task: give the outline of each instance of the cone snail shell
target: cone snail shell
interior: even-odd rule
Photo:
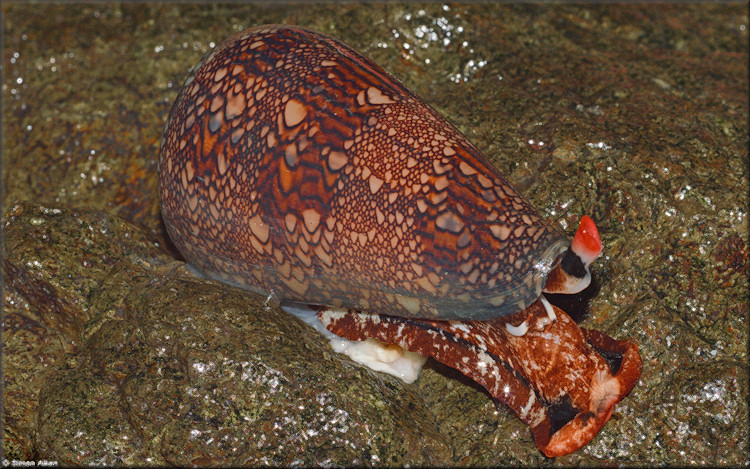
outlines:
[[[210,276],[275,297],[278,301],[340,307],[321,309],[316,316],[328,331],[352,340],[374,338],[435,359],[473,378],[529,425],[537,447],[548,457],[571,453],[590,441],[608,420],[616,403],[629,393],[640,377],[641,365],[637,344],[578,327],[565,312],[540,297],[543,291],[574,293],[589,284],[588,266],[602,250],[595,223],[585,216],[570,244],[537,213],[453,126],[384,70],[334,38],[302,28],[285,26],[264,26],[243,31],[222,42],[192,70],[168,118],[159,161],[159,179],[162,213],[168,233],[189,264]]]
[[[274,293],[278,300],[345,307],[404,317],[443,319],[487,319],[519,312],[538,299],[551,268],[569,244],[479,153],[463,135],[394,77],[340,41],[300,27],[266,26],[246,30],[223,41],[193,69],[171,112],[164,135],[159,165],[162,212],[169,235],[190,264],[209,275],[264,294]]]

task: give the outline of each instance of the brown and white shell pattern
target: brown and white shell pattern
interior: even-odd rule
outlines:
[[[538,298],[550,268],[568,244],[453,126],[387,72],[337,39],[299,27],[265,26],[242,31],[221,43],[192,70],[173,108],[163,138],[159,167],[162,210],[168,232],[189,263],[208,275],[287,301],[346,307],[398,316],[445,319],[486,319],[518,312]]]

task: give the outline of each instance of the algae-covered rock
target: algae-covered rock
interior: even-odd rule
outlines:
[[[153,234],[139,226],[103,213],[21,203],[14,206],[5,214],[3,228],[5,255],[3,261],[4,286],[3,333],[4,444],[7,457],[29,460],[33,455],[32,437],[37,421],[37,404],[39,394],[50,374],[75,356],[87,331],[87,324],[98,324],[103,316],[117,308],[91,308],[105,289],[115,304],[133,287],[127,283],[109,283],[110,278],[123,276],[131,281],[145,275],[148,267],[168,264],[174,261],[159,246]]]
[[[402,464],[407,461],[423,464],[445,463],[450,454],[417,396],[390,378],[374,379],[374,374],[331,354],[329,344],[303,324],[277,308],[265,307],[262,298],[206,280],[161,280],[127,296],[123,319],[106,322],[87,342],[78,367],[65,370],[42,392],[39,438],[44,444],[42,455],[68,463],[210,465]],[[82,440],[75,435],[85,435],[86,446],[69,442]]]
[[[12,253],[5,259],[11,299],[5,331],[6,434],[15,439],[17,457],[41,458],[67,464],[185,465],[436,464],[449,462],[451,452],[415,390],[393,378],[371,372],[334,353],[322,337],[294,317],[264,303],[264,298],[212,281],[191,278],[150,238],[147,230],[116,217],[94,212],[19,204],[6,217],[6,242]],[[45,270],[31,270],[44,262]]]

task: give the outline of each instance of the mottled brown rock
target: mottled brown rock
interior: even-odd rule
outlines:
[[[395,379],[371,373],[332,353],[327,342],[295,318],[265,305],[263,298],[207,280],[179,279],[188,274],[156,245],[149,231],[116,217],[95,212],[19,204],[6,214],[5,233],[9,254],[4,261],[8,287],[4,314],[5,416],[6,454],[14,458],[55,460],[63,464],[202,465],[316,464],[326,460],[332,464],[436,464],[449,462],[450,450],[418,395]]]
[[[9,454],[30,459],[34,454],[32,439],[37,420],[37,406],[39,395],[51,373],[73,358],[89,333],[107,315],[117,314],[115,303],[129,291],[128,283],[110,284],[111,278],[125,274],[129,282],[144,274],[144,267],[162,265],[173,261],[158,246],[156,239],[148,230],[107,214],[62,208],[58,206],[37,206],[27,203],[21,203],[12,207],[3,218],[4,249],[3,272],[4,276],[3,337],[4,445]],[[111,299],[109,308],[96,308],[91,305],[102,306],[102,287]]]
[[[333,464],[401,464],[407,460],[427,464],[445,463],[451,454],[417,396],[389,378],[373,380],[370,373],[331,354],[328,343],[294,318],[276,308],[264,307],[263,299],[207,280],[160,280],[152,285],[145,284],[126,299],[123,318],[106,322],[88,341],[76,367],[59,372],[41,394],[39,437],[41,456],[67,463],[208,465],[315,464],[325,460]]]

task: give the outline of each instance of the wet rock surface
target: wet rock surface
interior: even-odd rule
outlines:
[[[6,271],[25,283],[9,285],[8,295],[18,299],[7,308],[5,319],[37,324],[38,333],[28,338],[31,327],[6,328],[5,369],[8,428],[25,456],[74,464],[178,465],[403,464],[437,464],[449,462],[449,448],[417,393],[393,378],[374,374],[331,352],[328,342],[282,310],[264,305],[264,299],[213,281],[187,278],[142,229],[120,218],[96,212],[48,208],[19,204],[7,216],[6,240],[13,253],[6,260]],[[37,302],[57,286],[51,297],[78,303],[79,308],[58,308],[48,322],[50,308]],[[35,266],[41,259],[58,267],[36,276],[23,266]],[[75,280],[76,265],[89,266],[84,282]],[[19,382],[22,373],[36,379]],[[96,233],[81,239],[80,230]]]
[[[28,459],[35,454],[33,439],[38,421],[39,394],[47,387],[51,375],[75,357],[87,336],[101,324],[119,314],[120,303],[135,279],[146,275],[146,269],[175,262],[159,248],[157,238],[144,227],[126,223],[105,213],[20,203],[4,214],[3,229],[5,254],[3,261],[4,289],[3,318],[3,335],[4,449],[10,454]]]
[[[3,448],[6,459],[48,459],[66,463],[163,464],[454,464],[458,465],[747,464],[748,428],[747,135],[748,131],[747,8],[741,5],[625,5],[615,6],[397,5],[344,6],[32,5],[4,5],[3,162],[3,345]],[[187,72],[213,45],[235,31],[257,24],[282,22],[307,26],[342,38],[392,72],[453,122],[546,215],[571,233],[582,213],[591,214],[600,229],[605,252],[593,267],[600,287],[581,325],[639,343],[644,366],[639,385],[616,408],[613,417],[591,443],[574,454],[548,461],[535,449],[528,428],[471,381],[433,363],[411,387],[359,367],[334,354],[315,333],[251,295],[190,276],[170,249],[159,217],[156,177],[158,146],[166,116]]]

